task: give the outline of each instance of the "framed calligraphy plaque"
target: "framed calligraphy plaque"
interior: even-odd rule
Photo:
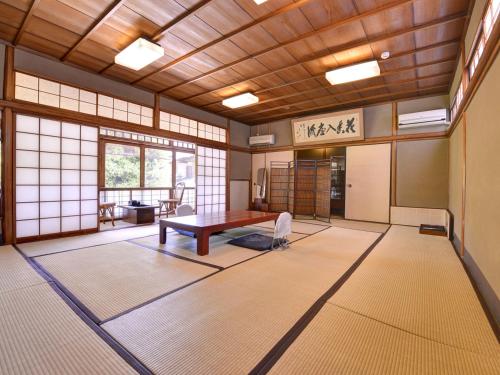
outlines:
[[[344,142],[364,139],[363,112],[362,108],[353,110],[338,112],[327,114],[311,116],[291,120],[293,138],[293,142],[295,146],[314,144],[324,144]]]

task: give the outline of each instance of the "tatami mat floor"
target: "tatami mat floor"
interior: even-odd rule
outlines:
[[[340,222],[339,226],[310,222],[294,221],[290,248],[284,251],[260,252],[228,245],[229,239],[256,232],[271,235],[274,222],[234,229],[211,237],[209,256],[198,257],[194,239],[169,231],[166,246],[158,243],[158,225],[123,229],[89,235],[20,245],[22,252],[32,258],[33,267],[11,246],[0,247],[0,373],[125,373],[134,371],[122,357],[142,373],[244,373],[269,370],[274,373],[409,374],[499,373],[500,369],[499,345],[467,277],[448,240],[419,234],[416,228],[393,226],[374,247],[385,227],[376,223]],[[45,276],[41,276],[33,269],[38,265]],[[77,316],[75,303],[83,309]]]

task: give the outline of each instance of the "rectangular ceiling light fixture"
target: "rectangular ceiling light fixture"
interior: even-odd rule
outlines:
[[[225,106],[233,109],[238,108],[257,103],[259,102],[259,98],[256,96],[250,93],[246,93],[231,97],[223,100],[222,103]]]
[[[345,67],[326,72],[325,76],[328,81],[333,85],[375,77],[380,75],[380,68],[376,60],[370,61]]]
[[[150,64],[160,58],[164,55],[164,49],[159,45],[142,38],[139,38],[115,56],[115,63],[137,71]]]
[[[258,5],[259,5],[267,1],[268,0],[254,0],[254,2]]]

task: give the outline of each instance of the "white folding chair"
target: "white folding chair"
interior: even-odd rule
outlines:
[[[194,213],[194,209],[188,204],[182,204],[178,206],[177,206],[175,210],[175,215],[179,217],[182,216],[186,216],[195,214]]]
[[[288,243],[287,236],[292,233],[292,215],[287,212],[282,212],[279,216],[276,222],[271,247],[273,250],[275,247],[275,241],[276,239],[277,247],[282,248],[288,248]]]

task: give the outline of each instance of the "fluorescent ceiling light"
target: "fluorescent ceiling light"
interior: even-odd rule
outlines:
[[[151,42],[143,38],[139,38],[115,56],[115,63],[129,68],[135,70],[139,70],[160,58],[164,55],[164,50],[161,46]]]
[[[367,62],[349,66],[337,69],[330,71],[325,74],[326,79],[333,85],[338,84],[364,79],[380,75],[380,70],[377,60]]]
[[[225,106],[231,108],[238,108],[257,103],[259,102],[259,98],[256,96],[250,93],[245,93],[240,95],[239,95],[229,98],[223,100],[222,103]]]
[[[254,2],[258,5],[259,5],[267,1],[268,0],[254,0]]]

